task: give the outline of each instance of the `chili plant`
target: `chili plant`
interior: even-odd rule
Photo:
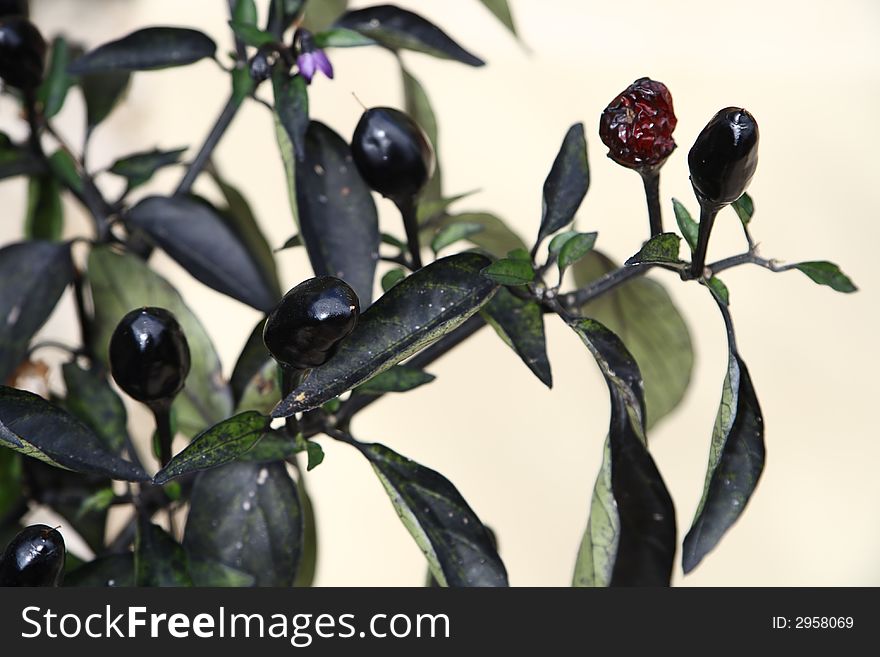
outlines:
[[[679,551],[686,574],[699,565],[743,513],[762,473],[765,452],[762,413],[746,363],[737,345],[724,271],[754,264],[774,272],[795,270],[842,293],[856,288],[832,262],[783,263],[759,255],[750,227],[755,205],[746,188],[758,169],[758,120],[743,108],[722,108],[698,137],[687,157],[700,217],[672,200],[679,235],[663,223],[659,172],[676,145],[672,93],[663,83],[642,77],[614,98],[600,118],[598,131],[612,161],[637,171],[644,182],[650,229],[622,265],[597,250],[598,234],[570,228],[590,185],[584,125],[570,126],[543,185],[543,211],[528,242],[491,214],[454,211],[465,195],[448,195],[436,160],[437,122],[422,84],[400,64],[406,107],[366,109],[350,141],[309,114],[310,85],[318,75],[333,78],[332,51],[339,47],[412,50],[477,68],[485,62],[425,18],[389,4],[346,11],[346,2],[270,1],[262,24],[254,0],[234,0],[227,9],[236,47],[227,59],[209,36],[191,27],[149,26],[89,50],[58,35],[48,45],[21,3],[6,3],[0,26],[0,70],[6,94],[19,100],[30,137],[20,143],[1,137],[0,177],[27,176],[29,199],[23,239],[0,249],[0,431],[0,533],[7,548],[0,566],[2,584],[67,585],[311,585],[318,553],[307,472],[323,463],[320,435],[350,445],[371,465],[407,530],[424,553],[433,583],[448,586],[505,586],[509,582],[493,534],[446,477],[350,430],[353,417],[391,392],[404,392],[431,382],[427,367],[488,324],[543,384],[553,385],[544,332],[544,321],[561,321],[580,338],[606,380],[612,413],[585,531],[574,566],[574,586],[667,585]],[[644,275],[666,269],[713,296],[726,330],[730,360],[713,431],[702,500],[689,530],[680,543],[672,500],[649,450],[648,429],[681,402],[693,360],[687,325],[662,284]],[[123,154],[106,171],[126,182],[119,198],[109,198],[87,158],[90,137],[121,99],[132,76],[212,58],[229,72],[230,94],[209,134],[198,148]],[[296,232],[277,255],[266,242],[243,194],[221,175],[211,155],[241,105],[258,102],[272,111]],[[209,335],[177,290],[150,265],[151,254],[159,248],[203,284],[263,313],[227,381]],[[43,344],[33,339],[67,287],[73,288],[82,340],[78,345]],[[65,390],[44,398],[21,388],[22,375],[47,346],[62,347],[69,355],[61,368]],[[125,394],[149,406],[157,420],[152,461],[140,457],[126,428]],[[74,86],[85,96],[86,144],[74,150],[52,122]],[[715,262],[704,261],[711,230],[718,217],[741,222],[746,251]],[[315,275],[282,294],[274,260],[294,248],[305,248]],[[62,240],[61,194],[71,194],[91,217],[93,234]],[[135,192],[161,168],[182,164],[184,173],[173,191],[138,198]],[[65,519],[60,528],[19,525],[31,503],[45,504]],[[63,534],[75,531],[97,555],[88,564],[65,553]],[[403,220],[380,225],[373,191],[394,201]],[[215,205],[192,192],[199,177],[214,180],[224,201]],[[130,507],[130,519],[107,541],[109,507]],[[483,2],[515,33],[507,2]],[[379,260],[394,264],[381,278],[382,296],[373,296]],[[177,433],[190,439],[176,454],[171,442]],[[641,312],[650,305],[656,322],[646,323]],[[185,504],[189,509],[182,527],[174,521]]]

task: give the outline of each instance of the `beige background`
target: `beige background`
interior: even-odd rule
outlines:
[[[742,520],[693,575],[674,578],[679,585],[880,585],[880,482],[876,414],[878,231],[876,201],[878,140],[874,114],[880,104],[880,5],[872,0],[831,3],[743,0],[737,3],[636,0],[620,3],[567,0],[512,0],[512,5],[530,54],[520,47],[476,0],[399,0],[439,24],[490,63],[482,70],[408,53],[405,61],[424,82],[440,116],[442,160],[448,193],[482,189],[460,208],[493,210],[530,238],[540,217],[540,187],[567,126],[585,121],[594,183],[577,219],[579,228],[600,231],[600,246],[622,260],[638,247],[647,225],[638,177],[608,161],[597,135],[598,115],[611,98],[634,79],[647,74],[671,87],[679,120],[676,151],[663,172],[666,223],[673,223],[668,197],[676,196],[695,208],[687,177],[686,153],[696,134],[717,109],[736,104],[752,110],[761,127],[761,162],[750,190],[758,206],[753,229],[767,257],[834,260],[862,287],[858,295],[840,296],[794,272],[777,275],[753,267],[726,273],[739,340],[766,415],[768,460],[763,479]],[[431,368],[438,382],[371,407],[353,427],[362,440],[380,441],[448,476],[498,535],[513,585],[568,585],[608,422],[606,391],[588,353],[563,325],[550,321],[548,338],[556,385],[548,392],[489,330]],[[422,556],[403,529],[370,468],[349,448],[324,439],[327,461],[310,476],[323,541],[317,582],[326,585],[420,585],[425,568]],[[688,528],[701,491],[709,438],[727,358],[722,324],[706,291],[661,272],[692,326],[698,361],[691,390],[679,410],[653,431],[651,447],[677,504],[680,534]],[[95,134],[89,163],[96,169],[133,150],[200,143],[225,99],[229,82],[212,62],[184,69],[136,75],[129,99]],[[34,18],[48,35],[59,30],[92,46],[148,24],[193,25],[210,33],[225,50],[230,46],[223,1],[34,0]],[[216,153],[223,171],[246,191],[273,246],[294,233],[269,111],[252,102],[241,113]],[[311,89],[312,114],[349,136],[361,111],[351,92],[369,105],[402,103],[394,58],[374,48],[332,52],[337,79],[318,79]],[[175,280],[217,343],[228,372],[258,314],[203,287],[160,254],[154,264]],[[26,186],[17,180],[0,182],[0,243],[19,236]],[[712,259],[735,253],[743,247],[736,219],[729,210],[720,217],[710,250]],[[73,92],[57,124],[75,145],[81,142],[83,111],[80,96]],[[48,336],[76,339],[72,308],[67,298],[43,331]],[[291,286],[310,274],[300,249],[279,256],[284,286]],[[10,102],[0,104],[1,127],[18,137],[25,134]],[[180,173],[170,170],[143,192],[169,193]],[[77,205],[68,203],[69,234],[88,230]],[[382,202],[382,228],[400,233],[397,216]],[[141,436],[151,428],[138,410],[131,422]],[[115,194],[118,182],[105,175],[99,182]]]

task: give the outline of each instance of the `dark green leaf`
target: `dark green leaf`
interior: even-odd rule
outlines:
[[[570,325],[592,353],[608,385],[611,402],[611,419],[605,457],[595,489],[590,519],[580,549],[573,582],[577,586],[669,586],[676,547],[676,528],[673,502],[647,448],[644,427],[644,402],[641,377],[637,364],[618,337],[593,319],[579,319]]]
[[[699,226],[698,222],[694,221],[686,208],[677,199],[672,198],[673,208],[677,223],[682,234],[689,246],[692,252],[696,250],[699,231]]]
[[[57,178],[59,182],[72,191],[80,195],[84,194],[84,189],[82,179],[77,168],[77,165],[70,154],[66,150],[59,148],[48,159],[49,167],[53,175]]]
[[[552,377],[550,365],[547,355],[542,309],[536,302],[520,299],[502,287],[481,311],[482,315],[506,344],[513,349],[526,365],[548,388],[552,388]]]
[[[203,326],[184,303],[179,294],[169,283],[135,255],[117,253],[106,247],[92,248],[88,263],[88,271],[95,311],[93,350],[106,366],[109,340],[118,322],[130,309],[145,306],[160,306],[172,312],[182,327],[188,341],[192,365],[184,389],[173,402],[180,430],[191,436],[229,416],[232,410],[232,400],[229,387],[223,379],[221,365],[213,345]]]
[[[355,445],[370,462],[388,494],[402,522],[426,557],[432,574],[442,586],[459,587],[503,587],[508,585],[506,570],[483,524],[451,482],[440,474],[398,454],[383,445],[355,443]]]
[[[269,428],[269,422],[267,417],[256,411],[246,411],[218,423],[196,436],[186,448],[174,456],[153,478],[153,484],[162,485],[173,479],[188,473],[214,468],[232,461],[255,445]]]
[[[431,249],[436,254],[444,248],[478,233],[484,231],[484,226],[478,223],[460,222],[462,223],[452,223],[439,230],[431,241]]]
[[[245,390],[253,378],[264,366],[270,355],[263,342],[262,335],[266,319],[261,319],[250,334],[239,356],[232,373],[230,380],[234,401],[237,405],[242,397]]]
[[[429,54],[436,57],[450,59],[472,66],[482,66],[485,62],[463,48],[438,27],[415,13],[390,5],[379,5],[347,12],[336,21],[334,26],[354,30],[392,50],[406,49]]]
[[[184,147],[167,151],[162,151],[157,149],[133,154],[115,161],[109,168],[110,172],[127,179],[129,189],[133,189],[145,183],[161,168],[179,163],[181,157],[188,148]]]
[[[52,312],[67,285],[72,281],[74,272],[69,244],[44,241],[26,241],[12,244],[0,249],[0,315],[4,328],[0,335],[0,383],[5,382],[25,356],[32,336],[40,329]]]
[[[457,223],[475,224],[483,226],[482,232],[472,234],[467,237],[468,241],[485,250],[495,257],[501,257],[514,249],[524,247],[524,241],[498,217],[488,213],[465,213],[456,215],[447,215],[430,226],[438,232],[448,226]],[[432,236],[428,229],[423,229],[422,241],[431,242]]]
[[[24,233],[25,239],[56,241],[61,238],[63,231],[63,211],[60,193],[60,186],[55,176],[40,176],[30,178],[28,186],[28,200],[25,220]]]
[[[726,305],[729,305],[730,301],[730,297],[728,288],[720,279],[713,275],[706,283],[713,293],[720,301]]]
[[[215,561],[189,559],[188,564],[194,587],[250,587],[254,585],[255,578],[248,574]]]
[[[64,586],[73,587],[131,587],[135,585],[134,576],[134,556],[131,552],[123,554],[113,554],[100,557],[79,567],[65,575]]]
[[[307,471],[311,471],[323,462],[324,458],[324,454],[323,450],[319,444],[312,441],[306,441],[307,461]]]
[[[240,105],[254,90],[256,86],[255,82],[250,74],[249,68],[245,63],[239,62],[231,72],[232,90],[233,101],[236,105]]]
[[[67,69],[71,56],[71,50],[63,36],[58,36],[52,41],[51,54],[45,77],[37,92],[37,99],[42,105],[42,112],[45,119],[52,119],[62,108],[68,91],[75,82],[74,78],[68,74]]]
[[[589,233],[579,233],[573,236],[564,243],[561,247],[558,254],[558,266],[560,271],[560,275],[570,266],[582,259],[593,247],[596,241],[597,235],[596,231]]]
[[[256,25],[258,20],[258,11],[256,5],[255,0],[236,0],[233,9],[232,16],[235,21],[242,24],[252,25]]]
[[[299,226],[315,275],[331,275],[345,280],[356,292],[363,309],[370,304],[380,241],[376,207],[371,193],[354,166],[348,144],[330,128],[321,123],[312,121],[307,131],[305,160],[295,170],[296,201]]]
[[[500,22],[505,25],[514,36],[517,36],[517,32],[511,11],[507,0],[481,0],[484,6],[491,11]]]
[[[305,157],[305,146],[306,132],[309,127],[309,101],[307,85],[304,78],[300,75],[291,76],[285,71],[279,69],[274,72],[272,79],[275,103],[274,107],[279,121],[286,131],[294,150],[297,161],[302,162]]]
[[[556,234],[551,240],[548,245],[548,253],[551,255],[558,255],[564,245],[571,239],[580,234],[578,231],[570,230]]]
[[[68,68],[68,72],[75,75],[81,75],[112,71],[131,71],[160,69],[190,64],[207,57],[213,57],[217,47],[213,40],[203,33],[194,29],[175,27],[148,27],[134,32],[118,40],[107,43],[87,53],[73,62]]]
[[[303,20],[303,24],[305,28],[313,32],[319,32],[326,29],[341,15],[346,11],[348,4],[348,0],[321,0],[317,1],[306,2],[305,10]]]
[[[483,275],[501,285],[524,285],[534,280],[535,273],[530,262],[525,260],[510,258],[504,258],[494,262],[487,266],[481,271]]]
[[[184,543],[191,557],[216,561],[253,576],[257,586],[292,586],[295,580],[302,550],[303,522],[296,486],[282,463],[257,464],[236,462],[200,474],[194,484]]]
[[[358,394],[382,394],[392,392],[405,392],[416,388],[433,381],[436,377],[417,368],[401,365],[396,365],[375,376],[356,388],[354,392]]]
[[[256,25],[235,21],[229,21],[229,25],[235,34],[241,41],[247,45],[257,48],[276,41],[276,37],[272,33],[259,29]]]
[[[285,250],[298,247],[304,246],[303,240],[299,234],[296,234],[286,240],[282,246],[274,250],[275,253]]]
[[[62,369],[67,395],[65,402],[66,408],[80,419],[95,432],[108,450],[116,454],[120,454],[126,442],[127,428],[127,415],[124,404],[108,382],[106,374],[95,369],[84,369],[74,362],[63,364]]]
[[[309,587],[313,585],[318,559],[318,537],[314,509],[303,479],[298,482],[303,518],[303,547],[300,565],[294,585],[296,587]]]
[[[402,251],[405,251],[407,248],[407,244],[394,236],[387,233],[381,233],[380,236],[381,242],[388,245],[396,247]]]
[[[401,268],[395,268],[389,271],[381,278],[381,285],[383,292],[387,292],[389,290],[395,285],[407,277],[405,271]]]
[[[419,203],[434,201],[442,198],[442,177],[440,161],[437,120],[426,92],[421,84],[400,62],[403,80],[404,100],[406,113],[425,131],[434,150],[435,158],[435,167],[431,178],[420,194]]]
[[[740,516],[754,491],[763,470],[765,457],[763,417],[748,370],[737,351],[729,312],[723,302],[718,302],[728,330],[729,350],[728,370],[723,385],[720,405],[713,431],[703,495],[690,530],[684,539],[682,561],[685,574],[691,572],[716,545]]]
[[[681,402],[689,384],[694,364],[693,348],[687,325],[663,285],[652,279],[640,277],[631,280],[592,301],[581,309],[582,313],[601,322],[620,337],[638,362],[645,384],[648,429],[670,412]],[[577,287],[582,287],[616,268],[616,264],[600,252],[592,251],[572,268]]]
[[[8,513],[13,509],[22,497],[22,471],[21,456],[12,450],[6,449],[0,449],[0,518],[6,518]]]
[[[138,531],[136,536],[134,556],[135,584],[141,587],[192,587],[193,582],[189,572],[188,557],[182,546],[162,529],[142,517],[138,523]]]
[[[625,264],[629,266],[650,263],[679,263],[679,253],[681,237],[674,233],[664,233],[655,236],[645,243],[639,253],[627,260]]]
[[[150,479],[140,468],[110,452],[101,441],[84,423],[60,408],[32,393],[0,385],[0,445],[7,447],[55,466],[79,472],[96,474],[126,481],[144,481]]]
[[[354,331],[343,343],[338,353],[325,364],[315,370],[273,410],[273,417],[284,417],[316,407],[365,381],[403,360],[457,327],[482,307],[496,290],[496,286],[479,272],[490,262],[484,256],[474,253],[462,253],[438,260],[417,271],[389,290],[362,314]]]
[[[113,489],[108,487],[100,489],[83,500],[77,513],[77,517],[82,517],[90,513],[105,511],[109,508],[115,497]]]
[[[732,203],[731,207],[734,209],[744,226],[748,225],[754,213],[754,204],[752,199],[748,193],[744,193],[741,197]]]
[[[265,463],[283,461],[307,449],[307,444],[300,434],[292,437],[283,429],[267,433],[253,448],[239,456],[237,462]]]
[[[271,32],[279,37],[294,23],[301,17],[305,8],[306,0],[270,0],[269,7],[269,11],[268,28]],[[319,0],[324,3],[327,0]]]
[[[265,284],[269,288],[276,299],[280,299],[282,295],[279,284],[277,268],[273,252],[260,227],[248,201],[238,189],[223,179],[213,166],[210,171],[214,181],[217,185],[223,196],[227,206],[220,214],[226,223],[249,253],[253,262],[257,265]]]
[[[166,197],[152,196],[139,201],[127,214],[127,222],[143,231],[196,279],[218,291],[266,313],[273,309],[278,300],[275,293],[265,281],[254,259],[215,209],[206,203],[190,197],[178,196]]]
[[[32,176],[45,174],[47,170],[45,163],[27,148],[14,144],[5,133],[0,132],[0,180],[11,177],[22,175]]]
[[[123,71],[109,71],[81,76],[79,83],[85,99],[87,114],[87,128],[89,132],[102,122],[120,102],[127,92],[131,79],[131,73]]]
[[[274,359],[269,358],[264,362],[263,366],[251,379],[245,387],[237,404],[236,412],[255,411],[265,415],[269,414],[276,404],[280,401],[281,395],[280,369]]]
[[[375,41],[353,30],[342,28],[334,28],[322,31],[314,35],[315,45],[321,48],[339,47],[337,48],[357,47],[375,45]]]
[[[839,292],[848,293],[854,292],[858,289],[852,282],[839,268],[836,264],[825,261],[813,261],[809,262],[803,262],[792,265],[792,268],[799,270],[815,282],[821,285],[826,285]]]
[[[589,188],[590,178],[583,124],[577,123],[569,129],[544,185],[543,192],[543,204],[541,224],[536,243],[536,248],[543,239],[571,223]]]

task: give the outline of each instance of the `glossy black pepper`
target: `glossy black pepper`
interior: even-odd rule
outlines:
[[[4,17],[0,22],[0,76],[8,85],[26,90],[33,89],[40,85],[43,78],[45,57],[47,46],[39,30],[26,18],[16,15]]]
[[[343,281],[330,275],[308,279],[292,288],[281,300],[267,318],[263,333],[264,343],[274,358],[284,366],[298,370],[303,370],[321,366],[337,352],[342,340],[354,330],[360,313],[359,299],[353,289]]]
[[[371,188],[383,195],[399,203],[415,197],[429,181],[434,169],[434,152],[429,140],[423,130],[408,115],[393,108],[377,107],[364,112],[355,130],[352,140],[352,155],[360,174]]]
[[[688,158],[692,185],[700,201],[721,206],[737,200],[745,191],[757,167],[759,132],[754,117],[744,109],[729,107],[718,112],[700,133],[689,153]]]
[[[181,328],[173,314],[162,308],[146,307],[130,311],[120,321],[111,337],[109,351],[111,372],[114,379],[121,389],[134,399],[146,403],[170,401],[182,388],[190,368],[190,354],[188,344]]]
[[[253,56],[249,62],[249,73],[252,79],[258,82],[264,81],[270,77],[272,73],[272,65],[269,61],[269,56],[266,51],[261,49]]]
[[[8,545],[0,558],[0,586],[43,586],[47,587],[60,586],[63,576],[66,555],[65,544],[62,536],[57,530],[42,524],[30,526],[21,531]]]

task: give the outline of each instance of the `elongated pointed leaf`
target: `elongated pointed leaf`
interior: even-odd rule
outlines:
[[[515,36],[517,36],[517,32],[510,7],[507,0],[481,0],[483,5]]]
[[[699,232],[699,226],[698,222],[694,221],[689,212],[681,202],[674,198],[672,198],[673,208],[677,223],[682,234],[689,246],[692,252],[696,250]]]
[[[571,223],[588,190],[590,180],[585,137],[583,124],[577,123],[569,129],[544,185],[541,225],[535,247],[545,238]]]
[[[34,394],[5,386],[0,386],[0,446],[7,447],[50,464],[78,472],[102,475],[125,481],[144,481],[150,479],[139,467],[117,456],[107,449],[100,438],[82,422],[67,412]]]
[[[87,130],[90,132],[106,118],[125,96],[131,81],[131,73],[124,71],[110,70],[81,76],[79,80],[79,85],[82,90],[86,105],[87,123]]]
[[[24,237],[29,240],[42,240],[57,241],[62,237],[64,218],[61,197],[61,188],[57,179],[50,175],[31,177],[28,186],[28,201],[24,224]]]
[[[318,32],[326,29],[347,10],[348,0],[321,0],[317,2],[306,2],[303,23],[304,27],[313,32]]]
[[[68,284],[72,281],[74,273],[69,244],[44,241],[27,241],[12,244],[0,249],[0,337],[0,383],[6,380],[24,357],[31,339],[47,320]]]
[[[200,474],[194,485],[184,541],[184,545],[191,557],[216,561],[253,576],[257,586],[292,586],[295,581],[302,551],[303,523],[297,489],[282,463],[257,464],[236,462]]]
[[[190,64],[207,57],[213,57],[217,47],[213,40],[203,33],[194,29],[174,27],[149,27],[134,32],[118,40],[107,43],[87,53],[73,62],[68,69],[71,74],[80,75],[111,71],[131,71],[160,69]]]
[[[461,223],[455,223],[448,225],[436,233],[430,244],[432,250],[435,254],[447,247],[461,240],[467,239],[471,236],[483,231],[484,227],[480,224],[476,223]]]
[[[748,226],[754,213],[755,209],[753,200],[748,193],[743,193],[743,195],[733,203],[731,205],[744,226]]]
[[[594,320],[580,319],[570,325],[592,353],[608,385],[611,401],[611,416],[606,463],[600,473],[594,498],[607,499],[608,481],[614,504],[593,504],[590,512],[612,513],[616,519],[601,523],[602,532],[594,537],[592,532],[601,526],[591,518],[580,552],[585,559],[576,565],[575,582],[581,580],[598,586],[667,586],[670,582],[676,546],[675,510],[671,498],[648,450],[644,430],[644,402],[641,377],[637,364],[618,337]],[[608,530],[617,532],[609,541]],[[614,547],[613,557],[607,553],[610,546]]]
[[[42,104],[42,112],[45,119],[52,119],[62,108],[70,88],[75,83],[75,79],[67,71],[71,56],[71,49],[64,37],[58,36],[52,41],[51,53],[45,77],[37,92],[37,98]]]
[[[489,264],[482,271],[483,275],[501,285],[506,285],[513,286],[524,285],[534,280],[535,276],[535,272],[530,261],[514,258],[503,258]]]
[[[587,254],[593,247],[597,238],[597,232],[589,233],[577,233],[573,235],[562,244],[559,250],[557,258],[557,262],[560,272],[560,276],[564,273],[566,269],[577,262]]]
[[[677,407],[685,395],[693,372],[694,360],[693,346],[687,324],[663,285],[652,279],[641,277],[630,280],[581,308],[582,315],[598,320],[619,336],[637,361],[644,380],[647,411],[646,426],[650,428]],[[583,287],[616,267],[616,263],[600,252],[593,251],[573,266],[574,278],[578,287]]]
[[[130,210],[126,218],[130,224],[142,230],[196,279],[216,290],[264,312],[270,312],[278,300],[263,278],[253,258],[213,207],[189,197],[177,196],[170,197],[152,196],[141,201]]]
[[[359,394],[384,394],[390,392],[406,392],[431,382],[437,377],[419,369],[402,365],[396,365],[373,377],[357,388],[355,392]]]
[[[187,149],[185,147],[176,149],[164,151],[156,149],[133,154],[115,161],[108,170],[116,175],[126,178],[130,189],[135,188],[149,181],[152,176],[161,168],[176,164]]]
[[[857,287],[853,283],[840,269],[836,264],[825,261],[812,261],[810,262],[803,262],[792,265],[792,268],[799,270],[812,280],[818,284],[828,286],[836,291],[846,293],[851,293],[857,291]]]
[[[257,411],[246,411],[214,425],[195,437],[185,449],[174,456],[153,478],[153,484],[162,485],[173,479],[188,473],[217,467],[232,461],[255,445],[269,428],[268,418]]]
[[[320,48],[329,48],[333,47],[340,48],[362,47],[363,46],[376,45],[375,41],[356,31],[344,28],[331,28],[315,34],[314,37],[315,44]]]
[[[431,222],[423,228],[421,240],[425,243],[429,243],[441,231],[452,225],[459,224],[477,225],[482,226],[482,230],[468,235],[467,240],[473,244],[485,250],[492,255],[499,258],[516,249],[525,248],[525,243],[501,218],[489,213],[476,212],[453,215],[448,215]]]
[[[280,299],[282,295],[279,284],[277,268],[273,252],[247,200],[239,190],[221,177],[213,168],[210,173],[222,194],[226,203],[226,208],[220,210],[220,215],[250,255],[251,259],[257,267],[266,286],[271,290],[273,297]]]
[[[65,405],[68,410],[79,418],[95,432],[109,451],[118,455],[125,445],[127,432],[127,415],[124,404],[108,382],[106,372],[83,368],[73,361],[63,364],[62,369],[67,395],[65,399]]]
[[[483,524],[451,482],[440,474],[398,454],[381,444],[358,444],[354,444],[370,462],[388,494],[401,520],[427,558],[431,573],[442,586],[459,587],[508,587],[506,570]]]
[[[364,309],[372,299],[372,292],[380,240],[376,207],[371,193],[354,166],[348,144],[336,133],[324,124],[312,121],[306,133],[305,160],[295,168],[296,203],[298,210],[298,223],[315,275],[333,275],[346,281],[356,292]]]
[[[279,69],[273,75],[272,79],[275,103],[274,108],[279,121],[286,131],[293,146],[297,161],[302,161],[305,157],[305,144],[306,132],[309,126],[309,107],[308,88],[304,78],[300,75],[291,76],[286,72]]]
[[[542,309],[536,302],[520,299],[502,287],[481,311],[488,324],[493,327],[499,336],[521,359],[526,365],[548,388],[552,388],[552,374],[547,354]]]
[[[354,331],[343,343],[338,353],[325,364],[315,370],[273,410],[272,417],[284,417],[313,408],[364,382],[408,357],[455,328],[480,309],[496,290],[497,286],[479,273],[489,262],[488,258],[475,253],[462,253],[435,261],[397,284],[362,314]]]
[[[440,58],[451,59],[472,66],[483,66],[485,62],[462,47],[438,27],[417,14],[392,5],[378,5],[347,12],[334,23],[334,27],[347,28],[358,32],[391,50],[406,49],[424,53]]]
[[[96,247],[91,252],[88,264],[88,274],[95,310],[93,345],[94,352],[107,366],[109,340],[118,322],[130,309],[145,306],[157,306],[165,308],[174,314],[183,329],[188,341],[192,364],[184,389],[174,402],[179,429],[191,436],[229,416],[232,410],[232,400],[229,388],[223,378],[220,361],[210,339],[202,325],[185,304],[179,294],[170,284],[136,256],[129,254],[119,254],[106,247]]]
[[[193,584],[189,569],[188,557],[182,546],[162,529],[146,520],[142,519],[138,524],[134,555],[135,585],[145,587],[191,587]]]
[[[703,494],[692,525],[684,539],[682,561],[685,574],[691,572],[718,543],[742,513],[757,485],[765,463],[764,424],[760,406],[748,370],[737,350],[732,326],[726,304],[716,297],[727,327],[730,353],[727,372],[722,389],[721,403],[717,414],[710,447],[709,460]]]
[[[429,98],[421,83],[401,63],[401,70],[403,81],[405,111],[426,133],[433,147],[435,156],[435,167],[431,178],[420,194],[420,204],[438,200],[442,198],[442,175],[440,161],[437,120]]]
[[[680,243],[681,239],[676,233],[664,233],[655,236],[646,242],[638,253],[627,260],[625,264],[629,266],[651,263],[680,263],[679,256]]]

